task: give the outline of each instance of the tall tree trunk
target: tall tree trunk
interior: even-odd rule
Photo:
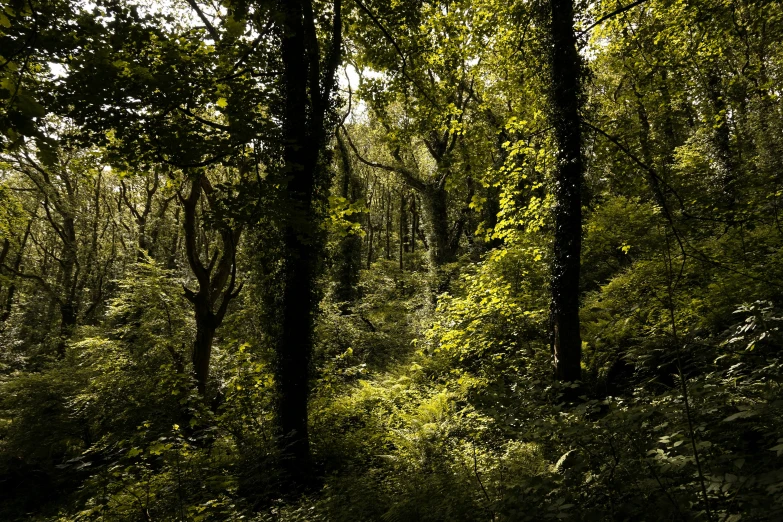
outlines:
[[[312,350],[313,313],[314,309],[312,251],[315,247],[310,227],[313,216],[312,199],[315,180],[317,158],[312,158],[312,147],[307,146],[308,69],[306,41],[303,24],[303,7],[301,1],[282,2],[285,19],[281,46],[284,69],[285,102],[284,113],[284,146],[283,159],[290,177],[287,188],[289,214],[285,222],[283,234],[282,303],[282,324],[277,346],[278,414],[283,440],[284,465],[289,478],[297,482],[309,473],[310,463],[308,424],[309,369]]]
[[[634,86],[634,90],[637,100],[637,113],[640,125],[639,141],[642,154],[642,158],[647,165],[652,169],[656,167],[652,151],[652,147],[650,142],[651,128],[646,110],[641,96]],[[646,176],[652,190],[655,201],[660,208],[667,208],[666,199],[662,188],[659,182],[659,178],[650,172],[646,172]]]
[[[549,35],[551,84],[549,93],[550,115],[557,146],[557,164],[555,169],[554,250],[551,285],[551,309],[552,339],[555,378],[565,381],[579,380],[581,376],[581,342],[579,312],[579,283],[582,217],[581,212],[581,188],[583,173],[580,120],[581,97],[581,66],[574,29],[574,11],[573,0],[549,0],[550,14]]]
[[[340,0],[334,1],[331,49],[323,66],[315,26],[316,21],[311,0],[288,0],[278,3],[283,22],[280,27],[283,95],[283,175],[288,179],[285,186],[288,212],[282,224],[283,239],[281,279],[282,285],[280,328],[276,339],[278,408],[279,425],[283,436],[281,448],[287,479],[293,489],[302,488],[312,481],[308,428],[309,369],[313,347],[314,314],[317,303],[315,291],[316,263],[321,254],[322,242],[317,225],[319,218],[315,210],[316,188],[325,173],[320,163],[327,136],[327,114],[335,86],[335,72],[340,59],[342,33]]]
[[[366,268],[369,270],[371,267],[373,258],[373,254],[374,228],[372,224],[371,214],[368,211],[367,218],[367,226],[368,230],[367,239],[367,249]]]
[[[174,234],[171,243],[166,267],[172,271],[177,268],[177,254],[180,250],[178,245],[180,240],[179,235],[180,209],[178,206],[175,211],[174,222],[175,223],[174,230]]]

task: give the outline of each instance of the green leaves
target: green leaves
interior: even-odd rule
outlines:
[[[357,219],[359,215],[367,213],[368,209],[364,200],[359,200],[352,202],[347,198],[340,196],[331,195],[328,199],[329,205],[329,221],[328,225],[332,231],[340,237],[353,236],[364,237],[366,233],[360,221]]]

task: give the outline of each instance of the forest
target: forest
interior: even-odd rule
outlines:
[[[43,522],[291,522],[758,521],[783,521],[783,2],[772,0],[4,0],[0,6],[0,520]]]

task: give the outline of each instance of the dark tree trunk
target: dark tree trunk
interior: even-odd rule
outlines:
[[[151,257],[156,258],[155,252],[159,249],[157,248],[159,241],[160,233],[163,226],[166,213],[167,213],[168,207],[174,196],[163,200],[156,214],[155,224],[148,238],[148,241],[146,246],[149,252]]]
[[[8,253],[10,249],[10,242],[8,238],[5,238],[3,242],[3,246],[1,251],[0,249],[0,265],[4,264]]]
[[[290,177],[287,188],[289,214],[284,225],[283,243],[284,253],[282,273],[282,322],[277,346],[278,416],[283,437],[282,446],[285,468],[289,479],[299,484],[309,475],[310,461],[308,423],[309,368],[312,350],[313,310],[313,283],[312,251],[315,247],[310,226],[312,222],[312,199],[318,158],[312,158],[314,148],[307,146],[308,68],[303,6],[300,1],[283,2],[283,11],[285,18],[281,47],[284,69],[283,78],[285,91],[283,160]]]
[[[151,184],[148,174],[145,178],[145,199],[142,207],[138,209],[129,194],[127,186],[121,180],[121,185],[120,196],[135,219],[137,224],[138,240],[138,244],[137,261],[143,261],[146,255],[152,255],[152,242],[148,236],[147,230],[148,220],[153,204],[153,199],[159,188],[159,172],[153,171],[152,176],[154,176]],[[167,205],[170,200],[169,198],[163,207],[163,213]]]
[[[175,211],[174,222],[175,222],[174,233],[170,247],[166,268],[173,270],[177,268],[177,254],[179,251],[179,240],[180,209],[178,206]]]
[[[367,224],[368,231],[367,238],[367,249],[366,268],[369,270],[371,267],[374,251],[373,253],[374,230],[370,213],[368,213],[367,218],[368,223]]]
[[[581,65],[573,23],[574,13],[573,0],[549,0],[551,18],[549,28],[551,86],[549,94],[550,115],[557,146],[557,165],[555,170],[554,251],[551,285],[551,307],[552,339],[555,378],[564,381],[575,381],[581,378],[581,343],[579,313],[579,283],[582,223],[581,206],[581,188],[583,173],[581,149],[580,113],[581,103]]]
[[[196,211],[203,190],[210,205],[214,204],[214,190],[206,177],[199,173],[192,181],[190,193],[187,198],[180,198],[184,212],[184,225],[186,253],[189,265],[198,283],[197,292],[184,287],[185,296],[193,305],[197,331],[192,353],[193,373],[199,393],[204,396],[208,382],[212,345],[217,328],[221,325],[230,303],[241,292],[241,287],[235,290],[236,274],[236,251],[241,233],[241,227],[232,228],[224,224],[219,225],[222,248],[218,261],[218,252],[206,251],[207,256],[213,255],[207,266],[202,263],[197,244],[197,239],[199,232],[196,219]]]
[[[445,189],[435,185],[428,185],[421,195],[422,205],[426,216],[425,225],[425,232],[429,249],[430,262],[432,266],[438,267],[455,260],[455,253],[451,247],[447,201],[447,193]]]
[[[655,169],[655,164],[650,141],[651,128],[646,110],[640,95],[636,91],[637,103],[637,113],[640,124],[640,135],[639,133],[640,148],[644,162],[652,169]],[[667,208],[665,196],[659,181],[658,177],[651,172],[647,172],[646,177],[652,189],[654,198],[659,207],[663,209]]]
[[[489,250],[500,247],[503,242],[500,238],[494,237],[494,230],[498,222],[497,216],[500,211],[500,188],[491,186],[486,188],[485,193],[486,201],[482,208],[483,219],[485,224],[484,226],[487,231],[493,231],[493,235],[486,241],[486,249]]]
[[[61,318],[60,325],[60,339],[57,348],[57,353],[60,358],[65,358],[67,341],[76,325],[77,320],[76,311],[73,302],[65,302],[60,305],[60,314]]]
[[[304,488],[311,482],[311,465],[308,430],[309,369],[313,346],[314,315],[317,302],[315,291],[316,263],[322,251],[322,240],[317,225],[319,217],[315,211],[316,189],[325,173],[320,163],[326,140],[326,116],[335,85],[335,72],[339,62],[341,43],[341,5],[339,0],[334,1],[334,16],[331,48],[323,68],[316,30],[312,3],[308,0],[280,1],[282,81],[284,98],[282,118],[283,126],[283,173],[287,179],[285,194],[288,212],[282,224],[283,240],[282,286],[280,328],[276,339],[278,402],[277,413],[282,434],[281,447],[286,478],[293,490]]]
[[[144,261],[144,256],[150,254],[150,247],[147,238],[146,230],[147,224],[146,216],[137,220],[139,238],[138,239],[138,246],[137,261]]]
[[[207,307],[205,302],[200,308],[197,304],[196,319],[197,328],[196,337],[194,341],[192,357],[193,369],[196,380],[199,393],[203,396],[206,391],[206,385],[208,381],[212,346],[216,329],[214,314]]]

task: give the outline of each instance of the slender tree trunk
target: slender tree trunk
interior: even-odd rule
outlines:
[[[390,189],[387,194],[385,218],[386,222],[386,259],[390,261],[392,257],[391,252],[391,238],[393,226],[392,225],[392,215],[391,211],[392,207],[392,192]]]
[[[366,268],[369,270],[372,264],[374,252],[373,246],[374,240],[374,228],[371,222],[371,218],[368,218],[368,225],[369,233],[368,231],[367,251]]]
[[[373,246],[374,242],[374,229],[372,221],[371,203],[368,200],[368,211],[366,216],[367,220],[367,249],[366,268],[369,270],[372,264],[374,252]]]
[[[582,216],[581,211],[581,190],[583,171],[581,148],[580,112],[581,104],[581,64],[573,25],[574,13],[573,0],[549,0],[551,20],[549,25],[551,86],[549,94],[550,114],[557,146],[557,165],[555,170],[554,251],[551,286],[551,319],[555,377],[560,380],[572,382],[581,378],[581,343],[579,313],[579,284]]]
[[[6,295],[4,309],[0,317],[0,322],[4,322],[11,316],[16,289],[15,278],[9,286]],[[13,268],[14,272],[19,272],[23,258],[25,247],[31,231],[33,220],[31,219],[28,223],[24,234],[20,243],[19,250],[15,258]]]
[[[206,266],[202,263],[197,242],[199,232],[196,217],[196,210],[203,190],[210,207],[214,205],[214,190],[204,174],[197,174],[193,180],[190,192],[187,198],[180,197],[184,214],[184,225],[186,252],[188,263],[198,283],[198,291],[193,291],[184,286],[185,296],[193,305],[197,331],[193,346],[192,359],[194,376],[196,380],[199,393],[204,397],[208,380],[212,345],[216,329],[220,327],[227,311],[228,305],[239,293],[241,287],[235,291],[236,271],[235,253],[242,229],[241,225],[231,228],[224,223],[219,225],[222,250],[218,262],[218,252],[214,251],[212,259]],[[205,254],[210,255],[208,247]]]
[[[418,231],[419,226],[419,222],[418,209],[416,202],[417,200],[415,194],[411,198],[411,209],[412,217],[411,222],[410,245],[410,251],[415,253],[416,243],[416,239]]]
[[[404,192],[401,192],[400,199],[399,230],[399,266],[400,270],[404,270],[404,254],[409,251],[409,239],[408,230],[409,226],[408,221],[408,216],[407,201]]]
[[[638,92],[634,88],[637,99],[637,113],[640,124],[640,133],[639,137],[640,143],[640,149],[642,153],[642,158],[650,168],[655,168],[655,164],[650,141],[651,128],[645,106]],[[652,173],[647,172],[646,177],[652,189],[655,201],[660,208],[666,208],[666,199],[657,177],[652,175]]]
[[[10,249],[10,240],[6,237],[3,242],[3,246],[1,251],[0,249],[0,265],[4,264],[5,263],[5,259]]]
[[[137,261],[143,261],[145,255],[150,255],[150,250],[149,245],[147,239],[146,229],[147,223],[146,217],[140,217],[137,221],[139,238],[138,236],[138,246]]]
[[[63,237],[62,272],[62,280],[60,304],[60,337],[57,347],[57,353],[60,358],[65,357],[67,341],[76,325],[78,312],[75,292],[76,293],[78,274],[78,259],[75,220],[71,217],[64,217],[63,222]]]
[[[175,220],[174,232],[168,257],[167,264],[167,268],[171,270],[176,269],[177,265],[176,259],[179,248],[179,235],[180,209],[178,206],[175,211],[174,222]]]
[[[59,358],[64,358],[66,354],[67,341],[73,331],[77,321],[76,318],[77,318],[74,303],[69,301],[61,303],[60,308],[60,314],[61,318],[60,325],[59,339],[57,347],[57,354]]]

